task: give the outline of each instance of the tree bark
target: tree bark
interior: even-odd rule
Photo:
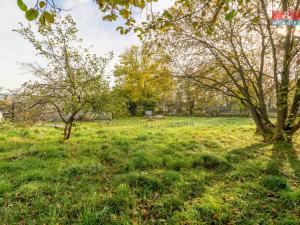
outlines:
[[[71,116],[68,121],[65,122],[64,135],[64,140],[68,140],[70,138],[73,124],[74,120],[74,116]]]
[[[11,122],[15,122],[15,104],[16,103],[12,102],[11,109]]]
[[[136,102],[130,101],[128,103],[128,109],[130,113],[131,116],[136,116],[137,112],[137,106]]]
[[[187,111],[189,116],[192,116],[194,112],[195,103],[194,99],[193,99],[189,97],[188,96],[187,107]]]

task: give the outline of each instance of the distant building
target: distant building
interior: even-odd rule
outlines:
[[[0,93],[0,122],[4,121],[5,119],[9,118],[9,113],[10,115],[9,109],[8,109],[10,106],[9,94],[5,93]]]

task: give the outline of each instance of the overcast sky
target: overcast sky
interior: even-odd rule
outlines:
[[[31,45],[24,40],[12,30],[18,28],[18,22],[27,23],[22,12],[19,9],[16,4],[17,0],[1,1],[0,2],[1,13],[0,26],[0,87],[4,87],[6,89],[13,89],[18,87],[26,81],[33,78],[29,74],[25,74],[20,63],[25,62],[38,62],[39,59]],[[115,56],[112,64],[116,63],[118,59],[118,55],[132,44],[140,44],[134,34],[126,36],[121,36],[115,29],[119,24],[104,22],[100,19],[100,12],[95,4],[92,0],[59,0],[60,4],[63,8],[70,9],[69,13],[71,14],[77,23],[79,31],[79,37],[84,40],[83,44],[86,48],[92,46],[93,51],[100,55],[113,51]],[[161,10],[168,7],[172,4],[172,0],[162,0],[155,4],[156,10]],[[29,6],[34,0],[24,0]]]

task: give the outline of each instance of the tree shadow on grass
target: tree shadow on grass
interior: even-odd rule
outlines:
[[[213,153],[201,155],[200,157],[194,159],[190,169],[195,173],[205,170],[206,174],[202,177],[199,177],[199,180],[192,180],[192,177],[198,178],[197,176],[193,176],[185,181],[184,185],[180,186],[179,190],[179,194],[188,206],[180,208],[177,213],[188,221],[197,221],[197,224],[228,224],[235,220],[231,214],[235,212],[230,210],[232,206],[228,199],[223,200],[234,193],[230,192],[226,193],[229,189],[234,189],[237,184],[233,175],[240,169],[235,165],[240,164],[244,164],[246,161],[255,159],[261,152],[265,144],[254,144],[249,146],[232,149],[225,157],[221,157]],[[248,180],[250,182],[257,177],[256,170],[254,171],[255,175]],[[172,217],[174,212],[165,219],[169,220]],[[239,176],[243,176],[245,175],[242,171]],[[220,195],[218,194],[220,190]]]
[[[204,223],[202,224],[236,224],[236,222],[252,217],[249,224],[258,224],[263,220],[267,220],[272,207],[276,208],[273,199],[269,201],[267,196],[264,192],[256,194],[256,190],[260,191],[261,187],[251,190],[248,188],[253,188],[252,183],[259,179],[263,172],[261,168],[256,168],[255,159],[259,157],[267,145],[259,143],[244,147],[232,149],[224,158],[213,153],[206,155],[201,155],[196,159],[186,169],[181,162],[175,165],[178,170],[173,171],[173,161],[169,162],[172,166],[164,168],[163,165],[158,171],[146,166],[140,171],[135,168],[132,172],[124,171],[116,181],[120,190],[116,189],[115,194],[104,201],[113,211],[126,211],[131,207],[123,196],[124,192],[124,183],[128,184],[131,190],[141,196],[136,196],[138,204],[137,208],[139,212],[146,212],[140,214],[144,223],[151,223],[162,220],[170,222],[169,224],[182,223],[185,219],[185,215],[187,221],[198,221],[194,224]],[[299,178],[300,163],[295,149],[286,146],[283,147],[275,145],[273,150],[271,159],[268,163],[268,168],[278,168],[275,172],[282,170],[283,164],[286,160],[290,163],[295,173]],[[238,200],[223,200],[222,195],[218,195],[218,188],[220,188],[220,194],[224,190],[224,196],[237,195],[233,197],[239,197],[248,203],[246,205],[240,204]],[[242,182],[231,179],[234,172],[241,172],[237,175],[244,178]],[[236,193],[229,191],[232,187],[244,192],[240,193]],[[197,172],[201,175],[204,169],[208,175],[197,176]],[[235,214],[235,205],[242,208]],[[258,207],[263,204],[270,208],[265,209]],[[108,211],[106,216],[110,218],[112,211]],[[248,171],[252,168],[246,167],[253,164],[253,171]],[[141,162],[145,161],[144,157],[140,157]],[[103,208],[102,202],[99,206],[102,211]],[[119,198],[118,190],[123,195]],[[174,161],[178,158],[174,155]],[[238,170],[244,167],[244,171]],[[248,194],[248,190],[254,194]],[[179,219],[173,223],[173,219]],[[278,205],[278,212],[281,205]],[[119,215],[122,219],[124,215]],[[183,162],[189,163],[183,159]],[[215,189],[211,193],[211,189]]]
[[[265,144],[255,144],[248,146],[234,149],[227,154],[224,158],[215,157],[212,155],[204,156],[205,164],[203,165],[203,161],[200,160],[200,165],[199,170],[206,170],[210,174],[205,177],[202,189],[202,196],[206,191],[208,187],[213,187],[220,182],[228,181],[229,180],[223,177],[230,177],[228,176],[239,169],[235,167],[235,164],[245,163],[247,160],[251,160],[256,158],[261,152],[263,147],[265,147]],[[194,162],[192,165],[193,169],[197,171],[197,164]],[[194,197],[199,197],[198,195]]]
[[[242,148],[238,148],[234,149],[231,151],[226,155],[226,159],[230,162],[235,164],[238,163],[253,159],[259,154],[260,154],[261,148],[265,147],[267,145],[259,143],[257,144],[253,144]]]
[[[283,143],[277,143],[273,145],[273,146],[271,158],[267,166],[266,171],[268,175],[279,175],[283,173],[284,165],[285,161],[289,164],[293,171],[295,177],[298,182],[299,182],[300,178],[300,162],[298,154],[293,144]]]

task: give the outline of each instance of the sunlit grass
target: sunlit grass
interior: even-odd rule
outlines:
[[[259,136],[255,135],[255,127],[249,118],[183,118],[168,118],[158,121],[148,121],[142,118],[131,118],[112,121],[76,124],[71,140],[66,142],[62,141],[62,130],[47,124],[25,127],[0,124],[0,224],[216,224],[297,224],[300,220],[300,180],[299,142],[297,137],[293,146],[264,144]]]

